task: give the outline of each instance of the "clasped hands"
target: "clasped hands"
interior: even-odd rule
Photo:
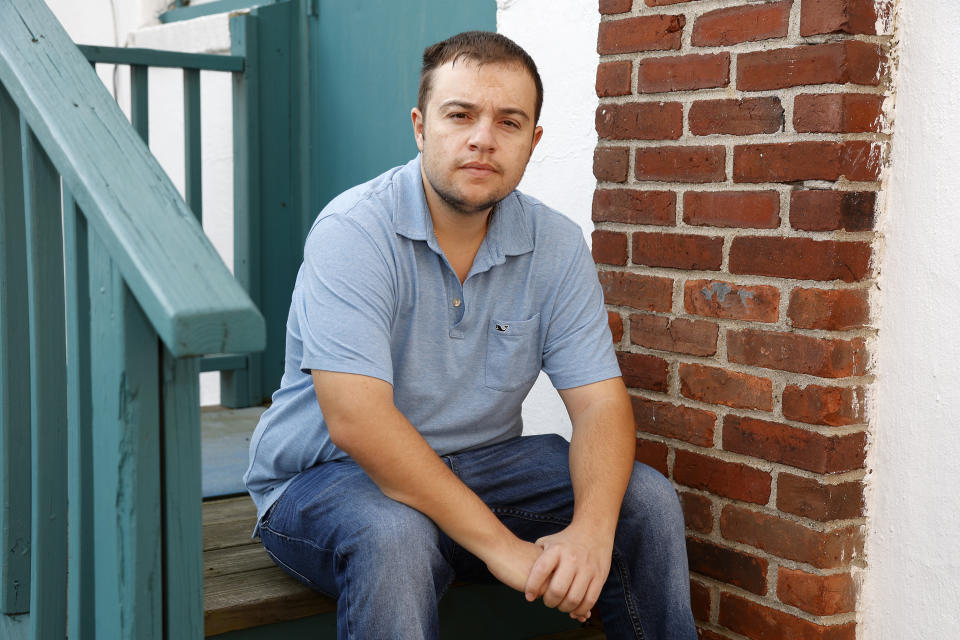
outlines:
[[[544,605],[569,613],[570,617],[583,622],[587,620],[609,573],[612,553],[612,541],[598,541],[595,537],[569,527],[557,533],[530,543],[517,539],[508,551],[487,564],[494,576],[512,588],[524,592],[526,599],[531,602],[542,596]]]

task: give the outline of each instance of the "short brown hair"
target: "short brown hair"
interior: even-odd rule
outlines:
[[[543,88],[541,79],[534,61],[525,50],[508,38],[495,32],[479,31],[467,31],[427,47],[424,51],[419,85],[417,107],[424,114],[426,103],[431,87],[432,72],[438,67],[448,62],[455,62],[461,59],[469,60],[481,65],[497,63],[517,64],[526,69],[533,78],[536,89],[536,98],[534,118],[535,123],[539,120],[543,99]]]

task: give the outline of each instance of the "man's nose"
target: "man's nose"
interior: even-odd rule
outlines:
[[[477,151],[486,152],[493,151],[496,145],[492,120],[480,119],[472,129],[469,141],[470,148]]]

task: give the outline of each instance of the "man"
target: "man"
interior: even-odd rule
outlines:
[[[338,632],[341,638],[430,638],[438,635],[437,602],[453,578],[493,577],[580,620],[599,613],[610,638],[696,638],[690,610],[682,515],[670,482],[648,467],[633,463],[634,431],[630,403],[617,365],[594,266],[579,227],[544,205],[514,190],[543,131],[537,124],[543,89],[533,60],[512,41],[493,33],[467,32],[425,50],[418,104],[411,114],[419,157],[339,196],[322,211],[308,237],[288,320],[286,371],[280,388],[253,435],[246,483],[258,507],[260,540],[277,564],[307,585],[338,598]],[[551,378],[572,418],[573,434],[570,446],[557,435],[521,437],[521,403],[542,368]]]

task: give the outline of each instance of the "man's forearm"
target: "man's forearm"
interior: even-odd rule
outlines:
[[[576,416],[570,450],[570,470],[575,499],[573,526],[593,529],[612,538],[615,530],[622,500],[632,469],[635,447],[635,428],[629,400],[625,392],[612,394],[593,402]]]

